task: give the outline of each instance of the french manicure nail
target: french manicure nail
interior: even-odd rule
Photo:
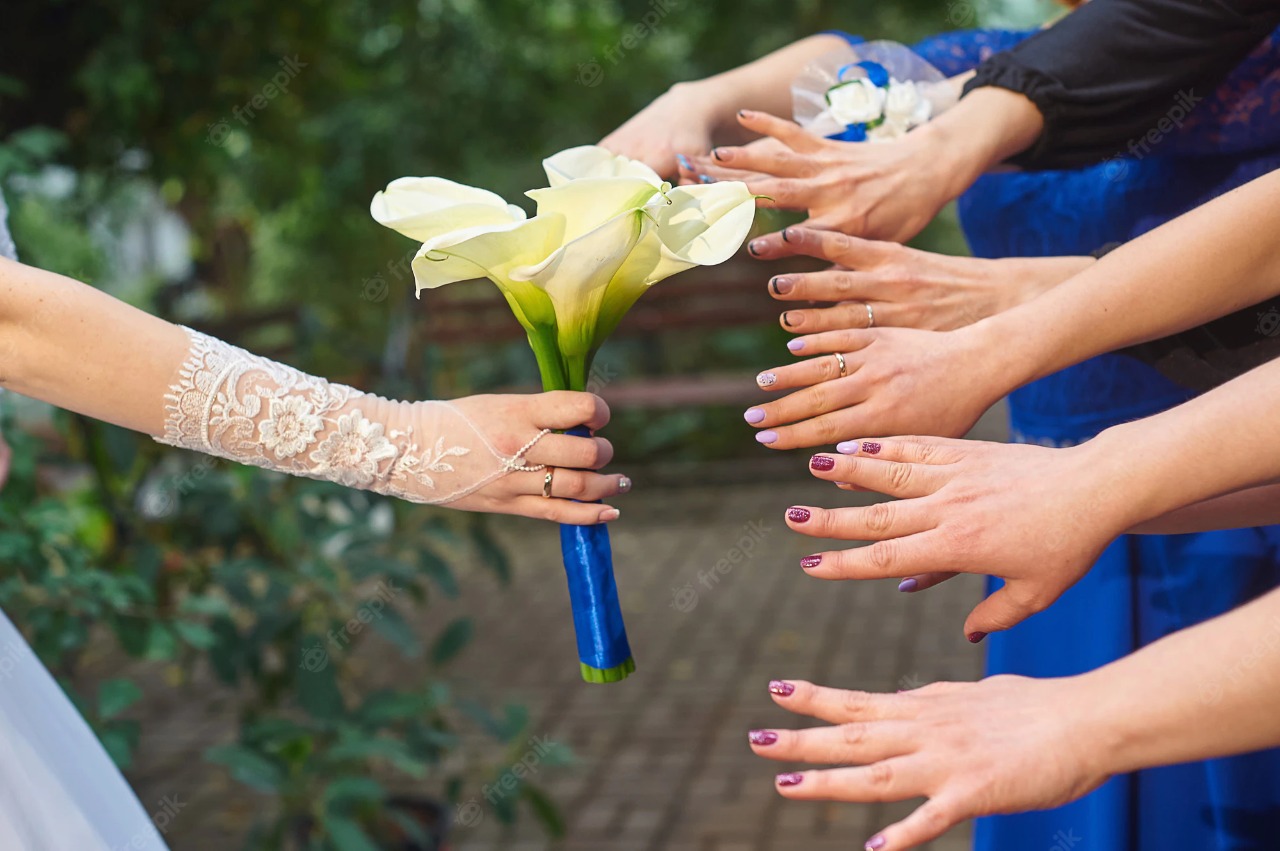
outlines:
[[[792,229],[788,228],[783,230],[781,235],[784,242],[791,242],[791,230]]]
[[[810,555],[801,559],[801,565],[803,569],[810,570],[816,568],[822,563],[822,555]]]
[[[771,430],[756,433],[756,438],[757,442],[766,445],[768,445],[776,442],[778,438],[778,434],[772,430]]]
[[[759,256],[761,251],[768,246],[766,244],[763,240],[759,240],[754,240],[748,244],[748,252],[754,256]]]
[[[746,422],[753,425],[762,422],[766,415],[762,408],[753,407],[744,412],[744,418]]]
[[[978,644],[986,638],[988,634],[984,632],[974,632],[967,635],[967,640],[972,644]]]
[[[806,344],[804,340],[800,339],[793,339],[787,343],[787,348],[792,352],[798,352],[804,349]]]
[[[749,119],[754,117],[755,113],[750,110],[742,109],[744,110],[739,110],[738,115],[739,117]]]
[[[616,520],[620,517],[620,510],[613,508],[603,510],[599,516],[601,522],[610,522]]]
[[[810,464],[811,469],[819,471],[829,471],[835,468],[835,460],[827,456],[821,455],[816,455],[811,458]]]
[[[754,745],[761,746],[766,746],[774,744],[778,741],[778,733],[768,730],[753,730],[749,732],[749,742]]]
[[[917,591],[919,585],[918,580],[911,578],[906,578],[901,581],[898,587],[899,592],[910,593]]]
[[[849,455],[853,455],[857,454],[859,447],[859,443],[855,441],[847,441],[837,444],[837,451],[842,454]]]
[[[633,484],[632,480],[624,475],[620,477],[618,484],[619,493],[627,493],[631,491]]]
[[[782,697],[787,697],[793,694],[796,688],[792,683],[785,681],[774,680],[769,683],[768,689],[771,694]]]
[[[715,148],[712,153],[715,159],[722,162],[726,160],[723,154],[723,149],[719,148]]]
[[[775,294],[780,295],[785,295],[790,293],[794,288],[794,281],[790,278],[783,276],[775,276],[771,281],[771,286]]]
[[[790,312],[784,312],[782,315],[782,319],[783,323],[786,327],[793,327],[790,317]]]
[[[783,773],[776,776],[776,781],[779,786],[788,787],[799,785],[804,780],[804,775],[797,773]]]
[[[863,442],[860,447],[864,453],[868,455],[878,455],[882,449],[882,444],[875,442]]]
[[[866,851],[881,851],[887,846],[887,840],[885,836],[881,834],[877,834],[866,842],[864,847]]]
[[[808,522],[811,518],[811,512],[807,509],[799,507],[792,507],[787,512],[788,519],[795,523],[801,524]]]
[[[771,372],[763,372],[757,375],[757,382],[760,387],[764,388],[772,386],[777,383],[777,378],[775,374]]]

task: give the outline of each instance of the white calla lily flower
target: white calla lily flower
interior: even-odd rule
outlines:
[[[755,198],[742,183],[728,182],[673,189],[648,167],[593,145],[567,150],[543,161],[550,186],[526,193],[538,206],[533,218],[492,193],[437,178],[401,178],[375,197],[371,209],[376,220],[424,243],[412,263],[418,290],[476,278],[489,278],[500,288],[527,333],[538,357],[546,389],[583,389],[597,348],[649,286],[690,267],[723,263],[741,247],[754,220]]]

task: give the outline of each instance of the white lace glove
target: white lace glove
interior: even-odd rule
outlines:
[[[519,436],[525,443],[510,454],[502,453],[464,409],[468,402],[400,402],[369,395],[252,354],[187,328],[191,346],[167,397],[164,433],[156,441],[259,467],[337,483],[418,503],[442,505],[461,501],[511,473],[524,473],[514,494],[504,494],[508,501],[541,499],[545,465],[529,463],[525,456],[547,437],[547,448],[575,446],[597,456],[583,461],[601,462],[597,449],[603,441],[549,434],[554,423]],[[556,471],[554,496],[599,499],[630,488],[625,477],[606,477],[577,470]],[[562,519],[551,509],[568,505],[563,499],[547,499],[544,506],[526,501],[515,512]],[[612,519],[601,506],[581,505],[591,519],[574,519],[582,523]],[[512,511],[497,502],[477,504],[458,506],[478,510]]]

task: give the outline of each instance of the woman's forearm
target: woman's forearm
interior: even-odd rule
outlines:
[[[1228,614],[1171,635],[1123,659],[1078,678],[1080,687],[1090,692],[1078,728],[1096,748],[1108,774],[1118,774],[1145,768],[1237,754],[1280,745],[1280,627],[1280,591],[1273,592]]]
[[[791,112],[791,83],[804,67],[818,57],[847,45],[846,40],[837,35],[819,34],[798,41],[743,66],[697,81],[679,84],[674,88],[687,90],[703,101],[712,120],[715,137],[731,143],[751,138],[736,121],[737,111],[747,109],[785,115]]]
[[[164,434],[165,392],[187,350],[188,338],[182,328],[138,310],[78,281],[0,258],[0,383],[8,390],[154,436]],[[137,388],[152,388],[152,393],[136,393]]]
[[[1119,248],[1068,281],[1025,304],[956,332],[971,337],[975,346],[989,350],[1013,388],[1045,376],[1096,355],[1177,333],[1280,293],[1280,249],[1266,235],[1280,235],[1280,173],[1272,173],[1228,193]]]
[[[1131,534],[1169,535],[1224,529],[1238,529],[1280,523],[1280,484],[1269,484],[1249,488],[1189,505],[1141,524],[1130,530]]]

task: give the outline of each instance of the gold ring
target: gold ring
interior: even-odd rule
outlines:
[[[834,353],[834,356],[837,360],[839,367],[839,377],[847,377],[847,365],[843,354],[839,353]]]
[[[543,482],[542,493],[542,497],[548,499],[552,497],[552,493],[553,479],[555,471],[555,467],[547,467]]]
[[[875,326],[875,318],[872,306],[868,302],[863,302],[866,309],[868,318],[868,323],[867,328],[870,329]]]

